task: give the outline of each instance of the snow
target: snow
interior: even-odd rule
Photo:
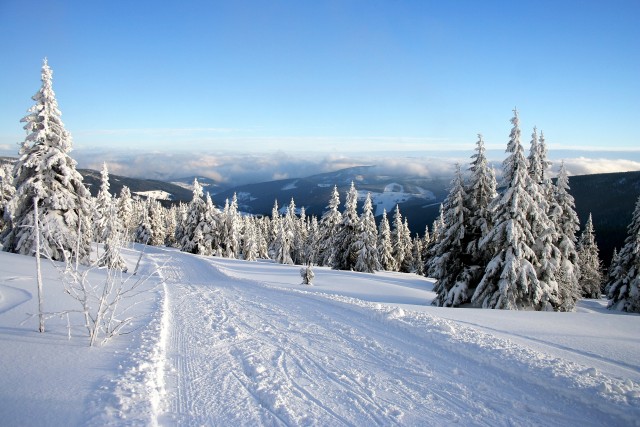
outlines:
[[[162,190],[150,190],[148,191],[144,191],[134,192],[132,193],[147,198],[151,198],[157,200],[170,200],[174,199],[172,194]]]
[[[237,192],[236,195],[238,201],[241,202],[245,202],[257,200],[257,197],[255,197],[249,192]]]
[[[430,200],[435,200],[435,195],[430,191],[420,187],[417,187],[414,193],[405,192],[404,186],[397,183],[391,183],[386,185],[382,193],[376,192],[371,192],[372,201],[375,208],[374,216],[380,216],[385,208],[387,212],[391,212],[397,204],[406,202],[412,198],[422,198]],[[358,200],[363,201],[366,197],[368,191],[358,191]]]
[[[282,191],[292,190],[297,188],[298,180],[296,180],[290,183],[289,183],[281,188]]]
[[[602,300],[580,300],[577,312],[565,313],[438,308],[428,305],[434,297],[432,281],[415,275],[389,272],[372,274],[337,271],[315,266],[313,286],[300,285],[299,266],[195,256],[166,248],[146,247],[139,274],[148,276],[149,297],[135,307],[138,317],[129,334],[117,337],[101,347],[88,348],[81,326],[72,326],[69,339],[66,318],[54,317],[47,320],[47,333],[37,333],[37,319],[26,316],[36,311],[34,258],[0,252],[0,418],[5,425],[407,425],[640,425],[640,316],[607,311]],[[73,309],[73,302],[63,292],[58,273],[51,263],[43,263],[46,311]],[[127,263],[135,266],[138,246],[122,251]],[[81,325],[79,319],[70,318],[73,325]]]

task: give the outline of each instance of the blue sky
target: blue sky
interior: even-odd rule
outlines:
[[[328,153],[408,152],[459,149],[472,152],[478,131],[484,134],[488,147],[505,148],[514,105],[520,110],[525,145],[535,124],[545,132],[550,149],[637,150],[640,118],[640,1],[425,1],[212,1],[34,1],[27,6],[23,1],[1,0],[0,9],[0,152],[14,151],[24,135],[19,121],[32,104],[30,97],[39,89],[41,60],[46,56],[54,72],[54,86],[67,128],[72,133],[76,150],[128,150],[206,152],[231,151],[266,152],[318,151]]]

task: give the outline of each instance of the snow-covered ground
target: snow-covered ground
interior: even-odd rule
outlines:
[[[416,186],[416,193],[411,193],[405,192],[404,186],[396,183],[391,183],[386,186],[382,193],[376,192],[358,191],[358,200],[362,201],[366,198],[367,194],[371,192],[372,202],[375,209],[374,216],[381,216],[384,210],[388,213],[392,213],[397,204],[403,203],[409,200],[409,199],[417,197],[429,200],[435,200],[435,195],[430,191]]]
[[[150,190],[148,191],[143,191],[135,192],[133,193],[147,198],[152,198],[156,200],[170,200],[174,199],[172,194],[162,190]]]
[[[36,311],[35,259],[0,252],[0,425],[451,425],[640,425],[640,316],[608,312],[603,301],[582,300],[576,313],[549,313],[431,308],[432,282],[421,277],[397,273],[364,274],[317,268],[314,286],[300,285],[299,267],[194,256],[169,249],[146,247],[139,275],[150,275],[148,298],[134,309],[139,316],[128,334],[118,337],[101,347],[89,348],[79,319],[73,317],[70,339],[66,317],[48,319],[46,334],[36,333],[37,321],[26,316]],[[44,263],[45,310],[54,312],[76,307],[64,293],[56,268]],[[132,249],[124,251],[128,263],[133,267],[139,254]],[[100,280],[102,272],[96,271],[93,280]]]

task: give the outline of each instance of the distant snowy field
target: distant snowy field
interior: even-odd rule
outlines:
[[[316,268],[314,286],[300,285],[299,267],[194,256],[169,249],[146,247],[139,275],[147,276],[148,298],[135,307],[138,317],[131,332],[96,348],[89,348],[78,317],[70,316],[70,336],[66,317],[48,319],[46,334],[37,333],[37,320],[26,315],[37,311],[34,258],[0,252],[0,425],[17,425],[402,425],[640,425],[640,316],[606,311],[605,301],[582,300],[576,313],[550,313],[438,308],[430,306],[432,282],[416,275],[386,272],[373,275]],[[58,271],[48,262],[43,263],[45,311],[54,312],[76,308],[77,303],[63,293]],[[128,248],[124,254],[132,269],[139,252]],[[103,279],[103,269],[92,274],[95,281]]]

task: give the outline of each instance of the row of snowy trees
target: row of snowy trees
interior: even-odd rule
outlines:
[[[452,307],[468,305],[490,308],[572,311],[579,297],[599,298],[603,280],[591,215],[578,242],[576,235],[579,225],[573,197],[569,193],[569,182],[566,170],[562,165],[555,185],[549,177],[545,140],[534,127],[529,156],[525,157],[521,142],[518,113],[514,110],[513,124],[507,149],[508,156],[503,163],[503,189],[498,193],[495,176],[487,161],[482,137],[479,136],[468,179],[464,179],[459,167],[453,180],[450,192],[444,203],[444,222],[442,236],[428,253],[427,274],[437,279],[435,305]],[[619,296],[637,293],[637,287],[630,284],[637,279],[637,271],[629,263],[637,262],[638,244],[628,243],[623,251],[626,259],[633,259],[629,254],[635,251],[635,261],[617,261],[608,291],[611,302],[610,306],[630,311],[638,311],[627,299],[618,303]]]
[[[347,194],[344,209],[340,212],[340,200],[337,188],[333,190],[327,210],[320,220],[306,215],[304,207],[298,211],[293,198],[288,205],[285,214],[281,215],[276,201],[270,218],[239,215],[236,197],[226,203],[223,211],[216,208],[208,194],[203,198],[204,192],[196,179],[193,186],[193,200],[186,206],[181,204],[177,209],[175,243],[181,250],[202,255],[213,255],[250,260],[258,258],[270,258],[282,264],[302,264],[328,266],[337,269],[371,272],[379,270],[387,270],[423,273],[423,251],[426,241],[417,236],[412,240],[407,221],[396,207],[393,219],[393,232],[384,211],[379,230],[376,225],[371,197],[368,193],[362,206],[362,212],[358,214],[358,193],[353,183]]]
[[[365,272],[384,270],[422,273],[437,278],[435,305],[446,306],[474,305],[490,308],[570,311],[580,296],[598,297],[602,276],[591,218],[577,246],[578,221],[568,184],[568,175],[562,165],[556,184],[549,179],[544,137],[534,129],[528,159],[521,145],[518,114],[515,112],[503,170],[504,189],[498,193],[495,175],[487,161],[481,136],[466,180],[458,167],[450,192],[430,232],[412,238],[407,220],[396,205],[391,228],[385,211],[377,228],[370,193],[358,213],[358,192],[352,183],[341,213],[339,192],[334,188],[327,209],[319,220],[297,210],[293,199],[282,216],[275,204],[271,218],[240,215],[236,196],[220,210],[195,180],[192,202],[165,209],[156,199],[136,200],[125,186],[117,198],[110,194],[107,166],[103,166],[101,186],[95,199],[90,196],[70,155],[71,139],[63,124],[51,84],[51,71],[45,60],[42,70],[42,87],[33,98],[37,102],[23,120],[27,134],[14,169],[0,168],[0,189],[2,216],[0,240],[5,251],[32,255],[37,242],[43,255],[56,260],[90,263],[91,242],[99,242],[97,264],[122,270],[126,268],[117,249],[127,241],[174,246],[191,253],[247,259],[270,258],[280,263],[316,265]],[[607,289],[613,308],[639,312],[640,201],[626,242],[612,266]]]

